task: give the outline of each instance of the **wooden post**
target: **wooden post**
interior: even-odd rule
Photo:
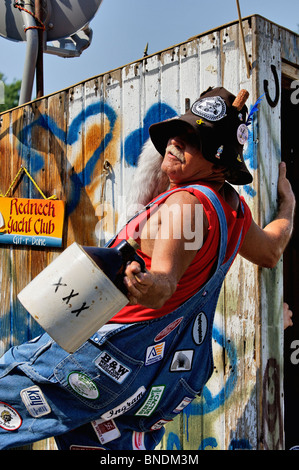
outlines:
[[[246,67],[247,75],[248,80],[250,77],[250,66],[247,55],[246,46],[245,41],[243,28],[242,24],[242,20],[239,2],[239,0],[236,0],[238,12],[240,29],[242,42],[243,49],[244,53]]]

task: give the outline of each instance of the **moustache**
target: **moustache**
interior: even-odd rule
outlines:
[[[175,146],[176,145],[170,144],[172,145],[167,146],[166,150],[166,154],[169,153],[170,153],[176,157],[181,163],[185,163],[185,159],[184,154],[180,149]]]

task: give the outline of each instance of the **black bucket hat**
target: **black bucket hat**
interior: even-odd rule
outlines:
[[[243,185],[251,183],[253,179],[245,164],[243,157],[243,147],[248,138],[248,129],[246,123],[246,118],[248,111],[245,102],[249,95],[246,90],[241,90],[237,97],[222,87],[210,88],[201,94],[199,99],[194,102],[189,111],[180,117],[150,125],[149,132],[152,141],[158,152],[164,157],[168,141],[170,137],[175,136],[187,129],[192,129],[198,139],[199,147],[204,158],[213,163],[222,165],[228,169],[226,180],[232,184]]]

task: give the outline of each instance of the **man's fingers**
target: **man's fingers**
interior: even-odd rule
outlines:
[[[141,272],[141,269],[140,264],[134,261],[130,263],[129,263],[126,268],[125,273],[128,276],[137,274]]]
[[[280,177],[286,177],[286,166],[285,162],[281,162],[279,165],[279,173]]]

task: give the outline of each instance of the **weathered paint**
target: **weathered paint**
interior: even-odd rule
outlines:
[[[249,108],[262,93],[266,94],[251,128],[245,158],[254,178],[254,184],[239,188],[249,205],[256,220],[263,223],[271,219],[276,209],[277,162],[280,158],[279,90],[282,60],[298,64],[298,36],[258,16],[252,16],[243,21],[247,53],[252,66],[251,77],[247,78],[238,22],[226,25],[128,65],[77,84],[70,88],[2,114],[0,133],[0,148],[2,164],[0,178],[0,191],[5,192],[21,164],[25,165],[47,196],[55,194],[66,202],[66,218],[63,242],[65,247],[74,241],[87,245],[101,245],[116,231],[119,217],[125,213],[124,197],[132,185],[135,169],[142,146],[147,139],[149,124],[178,115],[209,86],[224,86],[236,94],[241,87],[250,91]],[[238,257],[226,280],[218,303],[213,334],[214,374],[202,392],[202,396],[189,405],[177,419],[167,425],[166,434],[161,447],[167,449],[274,449],[283,447],[282,356],[282,279],[281,266],[273,270],[260,270]],[[0,247],[1,300],[0,305],[1,351],[36,335],[40,330],[16,300],[17,293],[62,250],[56,249],[27,248],[17,245]],[[14,190],[14,196],[37,197],[36,190],[24,177]],[[52,448],[54,444],[49,440],[32,447]]]

